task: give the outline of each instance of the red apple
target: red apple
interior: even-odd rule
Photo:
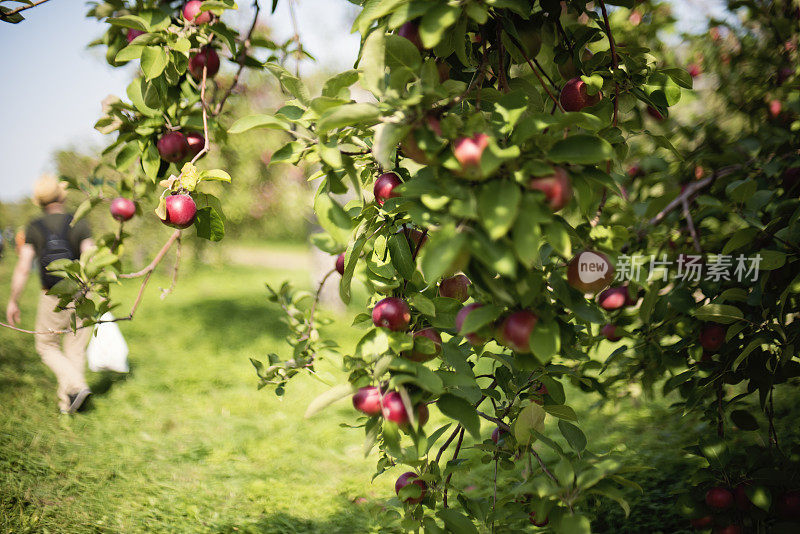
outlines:
[[[394,391],[388,393],[383,396],[382,407],[382,414],[384,419],[397,424],[402,427],[406,427],[410,424],[410,419],[399,393]],[[416,406],[417,418],[417,424],[422,427],[427,421],[429,417],[429,411],[426,405],[423,403]]]
[[[410,320],[410,310],[406,302],[400,298],[392,297],[387,297],[378,302],[373,309],[372,314],[373,323],[377,326],[387,328],[393,331],[400,331],[404,330],[408,327]]]
[[[418,24],[412,20],[403,24],[397,31],[397,35],[398,35],[407,39],[421,51],[425,51],[420,37]]]
[[[460,331],[468,315],[474,310],[484,306],[479,303],[471,303],[461,308],[457,314],[455,321],[456,330]],[[482,345],[486,340],[481,336],[473,332],[467,332],[465,335],[466,339],[474,346]]]
[[[504,344],[516,352],[527,353],[531,351],[530,342],[530,336],[534,329],[538,321],[538,316],[527,310],[520,310],[509,315],[502,323],[502,337]]]
[[[742,528],[737,525],[730,524],[724,527],[716,527],[713,532],[716,534],[742,534]]]
[[[637,26],[641,23],[642,19],[642,13],[637,10],[633,10],[629,16],[629,21],[633,26]]]
[[[413,334],[413,338],[422,337],[426,338],[432,341],[434,346],[434,351],[430,353],[420,351],[415,348],[412,351],[404,353],[404,357],[410,360],[422,363],[429,361],[438,356],[441,352],[442,339],[438,331],[429,327],[418,331]]]
[[[352,397],[353,406],[357,410],[370,416],[380,415],[382,413],[381,398],[381,393],[379,388],[375,386],[361,387]]]
[[[712,488],[706,493],[705,500],[706,504],[710,507],[719,510],[724,510],[729,508],[733,505],[734,497],[730,491],[722,487],[717,486]]]
[[[601,330],[602,335],[608,340],[614,342],[618,341],[622,338],[617,332],[617,326],[610,323],[603,326]]]
[[[176,228],[183,229],[192,225],[195,219],[196,213],[196,205],[193,199],[189,195],[181,194],[169,195],[165,200],[166,204],[166,219],[162,221],[168,225]]]
[[[627,286],[621,286],[607,289],[600,293],[598,300],[599,305],[604,309],[610,311],[617,310],[627,305],[630,305],[632,300]]]
[[[709,515],[689,520],[693,528],[698,529],[703,529],[708,527],[713,524],[713,516]]]
[[[202,4],[202,0],[190,0],[185,5],[183,9],[183,18],[187,21],[197,25],[206,24],[211,21],[211,13],[208,11],[201,12],[200,9]]]
[[[401,490],[411,484],[413,484],[419,487],[421,491],[420,496],[416,498],[409,497],[405,499],[405,503],[413,505],[418,504],[425,497],[427,490],[427,484],[422,480],[420,480],[417,474],[413,472],[406,472],[398,478],[395,484],[395,491],[398,496]]]
[[[628,175],[631,179],[643,176],[646,174],[644,172],[639,165],[634,165],[630,167],[628,171]]]
[[[443,279],[440,283],[439,288],[439,294],[441,297],[452,298],[464,303],[469,297],[468,290],[471,283],[468,277],[463,274],[458,274],[452,277]]]
[[[398,175],[392,172],[388,172],[382,174],[376,179],[373,190],[376,201],[381,207],[387,199],[400,196],[394,192],[394,189],[402,183]]]
[[[345,253],[340,253],[342,254],[338,255],[335,263],[335,268],[337,272],[341,275],[345,274],[344,273],[345,265]]]
[[[137,37],[146,33],[146,32],[139,30],[129,28],[126,33],[126,39],[128,43],[130,43]]]
[[[726,333],[726,329],[720,325],[715,324],[712,324],[702,327],[699,337],[700,342],[704,350],[710,352],[715,352],[724,344]]]
[[[613,281],[615,270],[613,266],[605,254],[594,251],[583,251],[576,255],[569,263],[567,269],[567,281],[569,285],[583,293],[595,293],[607,287]]]
[[[543,520],[539,521],[535,518],[535,512],[530,512],[529,516],[529,520],[531,524],[537,527],[543,527],[549,524],[549,518],[545,517]]]
[[[220,67],[220,60],[218,55],[213,48],[206,46],[199,52],[191,56],[188,67],[189,72],[194,78],[198,80],[202,79],[203,72],[203,68],[206,67],[206,77],[210,78],[216,75]]]
[[[498,444],[501,439],[505,439],[507,432],[499,427],[496,427],[493,431],[491,435],[491,437],[492,441],[496,444]]]
[[[701,66],[696,63],[693,63],[688,66],[687,70],[691,77],[694,78],[699,77],[702,72]]]
[[[792,521],[800,521],[800,490],[793,490],[787,492],[780,497],[777,504],[777,510],[780,517]]]
[[[769,102],[769,113],[772,118],[778,118],[781,113],[782,109],[782,101],[774,99]]]
[[[529,182],[529,188],[533,190],[538,190],[544,193],[548,205],[554,212],[560,210],[568,204],[572,197],[572,191],[570,179],[566,171],[562,168],[556,167],[553,174],[549,176],[534,178]]]
[[[169,162],[177,162],[183,160],[186,156],[189,149],[184,134],[180,132],[169,132],[160,137],[157,143],[157,149],[162,159]]]
[[[132,200],[122,197],[117,197],[111,202],[110,211],[114,219],[121,221],[127,221],[131,219],[135,213],[136,208],[135,204]]]
[[[418,248],[424,246],[428,239],[427,233],[414,228],[408,229],[406,233],[412,253]],[[403,232],[402,228],[399,232]]]
[[[565,111],[577,112],[583,109],[597,104],[602,98],[602,93],[599,92],[593,95],[588,94],[585,82],[579,78],[572,78],[562,88],[559,100]]]
[[[192,158],[202,151],[205,145],[205,139],[203,135],[199,133],[195,132],[189,132],[186,136],[186,140],[188,147],[188,155]]]
[[[454,155],[464,171],[479,169],[483,153],[489,143],[489,136],[484,133],[478,133],[470,137],[462,137],[455,141],[454,146]]]

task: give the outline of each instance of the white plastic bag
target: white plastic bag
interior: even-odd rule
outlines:
[[[122,373],[129,372],[127,357],[129,350],[126,342],[117,324],[113,322],[103,322],[95,326],[96,331],[91,339],[87,348],[87,359],[89,369],[94,372],[105,371],[112,371]],[[110,321],[114,318],[111,312],[107,312],[101,317],[101,321]]]

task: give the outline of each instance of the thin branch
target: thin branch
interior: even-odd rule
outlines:
[[[252,35],[257,24],[258,17],[260,12],[260,6],[258,0],[254,0],[253,5],[255,12],[252,23],[241,48],[237,61],[239,65],[230,85],[217,104],[212,115],[217,117],[221,112],[226,101],[240,81],[239,80],[244,68],[248,50],[251,44]]]
[[[529,452],[536,458],[539,465],[542,470],[556,485],[560,486],[561,484],[558,479],[547,467],[543,460],[533,448],[534,447],[530,447]]]
[[[173,291],[176,285],[181,259],[182,243],[180,237],[177,239],[176,252],[176,256],[175,263],[173,268],[173,272],[170,285],[168,288],[162,290],[161,298],[162,300]]]
[[[4,19],[14,15],[20,12],[38,6],[50,0],[39,0],[35,1],[28,5],[21,6],[10,11],[4,13],[0,13],[0,18]]]
[[[335,267],[325,274],[320,282],[316,291],[314,300],[311,307],[309,317],[306,333],[297,341],[303,341],[309,338],[313,329],[314,317],[323,287],[329,278],[336,271]]]
[[[461,427],[461,429],[455,451],[451,461],[455,461],[458,457],[463,440],[465,429]],[[444,508],[448,508],[447,502],[448,490],[448,486],[452,477],[452,472],[448,474],[448,475],[445,481],[445,485],[443,495],[443,504]]]
[[[123,279],[134,278],[138,278],[144,276],[153,271],[163,258],[175,241],[179,239],[181,234],[181,230],[176,229],[151,262],[151,263],[141,270],[133,273],[120,274],[118,277]]]
[[[200,99],[201,101],[203,126],[204,138],[204,146],[192,159],[190,163],[193,165],[199,158],[209,151],[210,144],[209,144],[208,121],[208,115],[207,104],[205,99],[205,95],[207,78],[207,64],[204,64],[202,74]]]
[[[484,412],[479,411],[475,412],[481,417],[487,420],[495,423],[501,429],[506,431],[510,431],[511,427],[500,419],[495,417],[490,416]]]
[[[612,68],[613,66],[612,77],[616,74],[615,70],[618,70],[618,57],[617,55],[615,41],[613,37],[604,0],[599,0],[600,6],[604,21],[606,31],[609,42],[612,59]],[[619,85],[615,78],[615,93],[613,117],[613,126],[616,127],[618,122],[618,112],[619,90]]]
[[[541,69],[541,67],[535,59],[533,61],[529,58],[522,45],[514,37],[509,34],[513,43],[518,49],[539,81],[544,90],[560,111],[565,112],[559,101],[550,90],[545,83],[537,68],[537,66]],[[542,74],[547,75],[546,73],[542,68]],[[536,65],[533,65],[535,61]],[[548,80],[553,81],[548,78]]]
[[[298,23],[295,11],[295,0],[289,0],[288,4],[288,8],[293,31],[293,39],[297,45],[297,49],[295,52],[295,57],[296,61],[295,66],[295,74],[298,78],[300,76],[299,69],[300,61],[302,57],[302,45],[300,40]]]
[[[690,212],[689,207],[688,200],[684,197],[682,200],[682,208],[683,214],[685,218],[693,241],[693,245],[695,249],[700,255],[703,251],[696,228],[694,224],[693,218]]]

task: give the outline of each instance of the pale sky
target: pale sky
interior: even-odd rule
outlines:
[[[87,8],[78,0],[52,0],[25,12],[26,20],[16,25],[0,23],[0,201],[13,201],[29,195],[32,183],[40,173],[54,170],[52,155],[56,150],[70,148],[86,153],[101,147],[112,139],[93,130],[93,125],[100,115],[100,101],[110,94],[124,96],[135,66],[114,69],[107,65],[99,48],[87,49],[85,44],[102,34],[104,25],[84,17]],[[306,47],[328,71],[343,70],[352,66],[357,54],[360,36],[349,31],[356,8],[346,0],[296,0],[301,39]],[[683,29],[699,29],[704,26],[703,16],[710,11],[719,12],[719,0],[674,0],[675,12],[681,20]],[[261,20],[273,29],[276,39],[288,38],[292,33],[287,0],[281,0],[274,16],[268,13],[271,1],[263,0]],[[229,22],[245,29],[250,19],[251,9],[249,0],[240,0],[240,13],[234,14]]]

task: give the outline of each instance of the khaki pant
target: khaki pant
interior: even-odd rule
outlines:
[[[74,394],[87,387],[85,379],[85,350],[93,328],[79,329],[76,333],[60,334],[35,334],[35,347],[42,360],[54,373],[58,382],[57,396],[59,409],[66,410],[70,404],[68,396]],[[55,311],[59,299],[55,296],[42,293],[38,305],[35,330],[39,332],[51,330],[57,331],[70,329],[70,315],[75,312],[69,309]]]

